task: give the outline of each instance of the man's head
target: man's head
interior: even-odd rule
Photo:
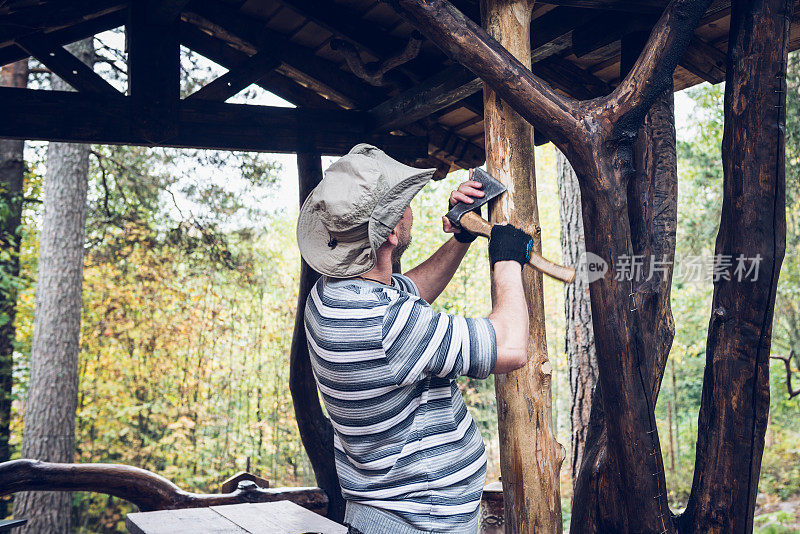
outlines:
[[[304,203],[298,220],[297,237],[302,256],[310,266],[322,274],[338,278],[347,278],[363,274],[375,267],[379,255],[388,254],[391,259],[398,258],[410,244],[413,215],[409,206],[414,196],[431,178],[435,169],[419,169],[407,166],[389,157],[382,151],[370,145],[360,144],[330,166],[325,172],[324,178]]]

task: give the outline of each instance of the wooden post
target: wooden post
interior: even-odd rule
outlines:
[[[131,128],[153,144],[159,144],[178,135],[178,112],[180,92],[180,53],[178,21],[166,16],[156,8],[158,3],[147,1],[131,2],[128,22],[126,26],[128,57],[128,80],[131,103],[138,111]],[[174,4],[174,2],[164,2],[164,4]]]
[[[724,106],[725,120],[722,148],[723,172],[723,205],[715,252],[718,258],[731,258],[731,266],[717,264],[727,274],[715,281],[698,426],[699,430],[693,486],[686,510],[679,522],[680,532],[705,533],[752,532],[754,512],[770,402],[769,361],[773,317],[778,277],[785,251],[785,148],[787,51],[794,0],[735,0],[732,5]],[[755,269],[750,274],[737,272],[743,258],[745,269]]]
[[[327,517],[339,522],[344,518],[344,502],[335,466],[333,440],[333,429],[329,420],[324,414],[320,403],[315,379],[313,375],[304,324],[304,313],[307,297],[320,275],[309,267],[307,263],[301,259],[300,284],[296,317],[290,353],[290,387],[296,419],[302,442],[312,466],[318,486],[326,492],[329,501]],[[307,135],[302,137],[300,149],[297,154],[298,167],[300,206],[322,178],[321,155]]]
[[[506,533],[562,532],[559,475],[565,451],[554,439],[551,427],[551,381],[552,367],[547,357],[541,272],[525,268],[523,282],[530,314],[529,361],[525,367],[507,375],[497,375],[495,379],[498,411],[501,468],[505,505]],[[525,230],[535,237],[535,250],[541,254],[535,182],[533,130],[529,123],[501,101],[491,88],[484,86],[484,106],[487,170],[508,187],[508,192],[490,207],[490,220],[495,223],[505,221]],[[530,68],[530,17],[532,2],[528,0],[485,0],[481,3],[484,28],[525,65]]]

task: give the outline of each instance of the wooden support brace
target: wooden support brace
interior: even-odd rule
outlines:
[[[187,98],[209,100],[224,101],[238,93],[250,85],[259,81],[280,65],[280,61],[269,54],[259,53],[248,58],[236,67],[201,88]]]
[[[680,64],[684,68],[704,80],[715,85],[725,80],[725,66],[726,54],[710,44],[695,36],[690,43],[689,47],[682,58]]]
[[[68,26],[121,9],[125,6],[125,2],[121,0],[86,0],[79,2],[71,0],[57,0],[48,2],[39,2],[33,5],[26,6],[14,12],[3,14],[3,23],[0,27],[0,46],[8,45],[14,40],[42,30],[59,28]]]
[[[230,70],[238,69],[250,56],[220,40],[208,35],[190,23],[180,23],[180,40],[183,45],[209,59]],[[324,98],[314,91],[298,84],[293,80],[273,70],[256,82],[257,85],[298,106],[313,109],[342,109],[334,102]]]
[[[78,91],[94,93],[121,94],[117,90],[101,77],[91,68],[61,46],[48,42],[42,35],[34,38],[26,38],[18,41],[17,44]]]
[[[126,14],[123,8],[110,13],[90,19],[68,27],[50,32],[39,31],[21,38],[29,39],[34,41],[46,38],[51,46],[62,46],[123,25],[126,19]],[[15,44],[9,43],[7,46],[0,48],[0,67],[26,58],[31,54]]]

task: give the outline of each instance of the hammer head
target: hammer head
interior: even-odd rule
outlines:
[[[506,191],[506,186],[501,183],[489,174],[481,169],[475,167],[472,179],[483,184],[482,190],[486,195],[482,198],[475,198],[473,204],[469,204],[462,202],[457,203],[446,215],[449,220],[455,225],[460,226],[460,219],[464,214],[482,206]]]

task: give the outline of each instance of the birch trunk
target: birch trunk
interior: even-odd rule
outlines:
[[[44,192],[44,212],[40,244],[33,337],[30,366],[30,378],[27,401],[24,407],[24,424],[22,457],[57,462],[73,462],[75,446],[75,425],[78,383],[78,357],[82,301],[81,297],[83,269],[89,149],[87,144],[49,143]],[[67,533],[70,528],[70,493],[62,492],[20,493],[15,500],[15,516],[30,521],[22,530],[26,533]],[[90,64],[93,56],[93,45],[91,37],[68,47],[77,57]],[[53,78],[53,90],[69,90],[66,82]]]

